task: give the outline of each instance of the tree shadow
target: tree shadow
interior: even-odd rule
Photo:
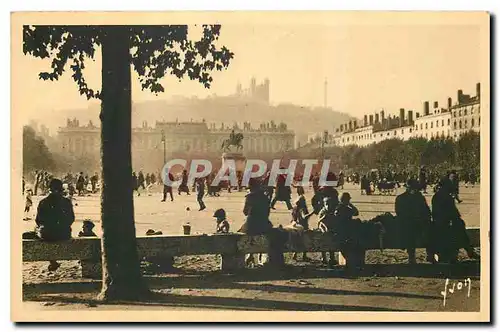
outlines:
[[[157,306],[205,309],[232,310],[277,310],[300,311],[409,311],[407,310],[367,306],[345,305],[324,304],[301,302],[295,302],[261,299],[256,298],[250,299],[244,298],[205,296],[199,296],[153,293],[143,300],[133,301],[123,301],[108,303],[115,305],[135,305],[152,307]],[[104,304],[109,304],[100,301],[88,299],[84,299],[58,295],[48,295],[30,299],[30,301],[41,302],[51,301],[63,304],[85,304],[90,307],[98,307]]]

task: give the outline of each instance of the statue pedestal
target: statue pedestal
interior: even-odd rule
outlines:
[[[236,152],[230,152],[226,153],[223,153],[222,157],[222,161],[223,167],[227,167],[225,166],[227,165],[229,160],[234,161],[235,168],[236,172],[244,172],[246,164],[246,157],[244,157],[242,153]]]

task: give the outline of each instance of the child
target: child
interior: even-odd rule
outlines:
[[[295,205],[292,211],[292,224],[297,224],[301,226],[304,231],[309,230],[309,219],[315,212],[310,213],[308,212],[306,200],[304,196],[304,191],[302,190],[299,197],[295,203]],[[311,260],[307,257],[307,252],[303,252],[303,261],[307,261]],[[297,252],[295,252],[293,256],[293,260],[297,260]]]
[[[79,232],[78,237],[97,237],[97,236],[93,231],[93,227],[94,229],[95,225],[92,221],[87,219],[83,221],[82,231]]]
[[[32,198],[32,190],[30,189],[29,188],[26,192],[26,199],[24,213],[26,214],[24,220],[26,221],[31,219],[29,216],[29,212],[32,205],[33,205]]]
[[[216,229],[216,233],[219,234],[224,234],[229,233],[229,231],[230,227],[229,222],[226,218],[226,214],[224,209],[220,209],[216,210],[213,216],[214,217],[216,218],[216,224],[217,222]]]

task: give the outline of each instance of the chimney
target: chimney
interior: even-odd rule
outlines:
[[[373,125],[373,115],[369,115],[369,125]]]
[[[408,123],[409,125],[413,125],[413,112],[414,111],[410,110],[408,112]]]
[[[399,125],[401,127],[403,127],[405,123],[405,110],[404,108],[400,108]]]
[[[435,109],[438,108],[438,102],[436,101],[434,101],[434,107]]]
[[[341,124],[340,127],[340,131],[343,132],[344,128],[343,129],[343,124]]]
[[[429,114],[429,101],[425,101],[424,104],[424,116],[430,115]]]
[[[480,100],[480,83],[477,83],[476,86],[476,95]]]
[[[452,106],[452,99],[450,96],[448,99],[448,108],[451,108]]]
[[[416,118],[419,118],[420,116],[419,112],[416,112]]]
[[[460,105],[462,102],[463,92],[462,90],[458,90],[457,93],[457,100]]]
[[[349,130],[352,130],[352,121],[353,120],[349,121]]]
[[[377,112],[375,115],[375,124],[378,124],[379,122],[379,115]]]
[[[356,129],[357,127],[357,120],[354,120],[353,123],[353,128]]]
[[[366,127],[368,124],[368,116],[366,115],[364,115],[364,126]]]
[[[380,113],[381,121],[383,125],[385,118],[385,113],[383,109]]]

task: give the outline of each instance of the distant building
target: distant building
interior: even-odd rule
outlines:
[[[259,128],[253,128],[249,122],[243,123],[241,127],[236,122],[230,125],[222,123],[219,127],[213,123],[209,125],[204,120],[197,122],[193,121],[187,122],[161,122],[157,121],[154,128],[149,126],[145,121],[141,127],[132,129],[132,146],[133,158],[141,165],[140,159],[153,155],[163,156],[163,138],[165,142],[166,153],[170,155],[177,153],[193,153],[198,154],[209,153],[217,156],[222,153],[221,147],[224,140],[228,138],[232,130],[243,133],[243,152],[247,155],[266,153],[276,153],[294,149],[295,145],[295,133],[287,128],[285,123],[276,124],[272,121],[260,124]],[[66,127],[59,128],[57,140],[61,151],[69,157],[83,157],[87,156],[94,157],[99,155],[100,147],[100,129],[91,123],[82,127],[76,119],[72,120],[68,119]]]
[[[480,131],[480,83],[476,83],[476,96],[464,95],[461,89],[457,91],[457,102],[450,107],[451,115],[451,132],[453,137],[456,138],[471,130],[478,132]]]
[[[333,136],[326,145],[346,146],[351,145],[366,146],[388,139],[398,139],[405,140],[418,137],[429,139],[436,138],[450,138],[457,139],[465,133],[471,130],[479,132],[480,128],[480,83],[476,85],[476,97],[463,94],[462,90],[458,90],[456,103],[452,104],[452,98],[448,98],[448,102],[445,108],[439,106],[438,101],[434,102],[431,109],[428,101],[424,101],[422,113],[411,110],[406,111],[402,107],[399,111],[399,116],[393,116],[385,114],[385,110],[369,115],[365,115],[362,123],[359,127],[357,120],[352,120],[335,128]],[[318,134],[310,134],[310,139],[322,135]]]

